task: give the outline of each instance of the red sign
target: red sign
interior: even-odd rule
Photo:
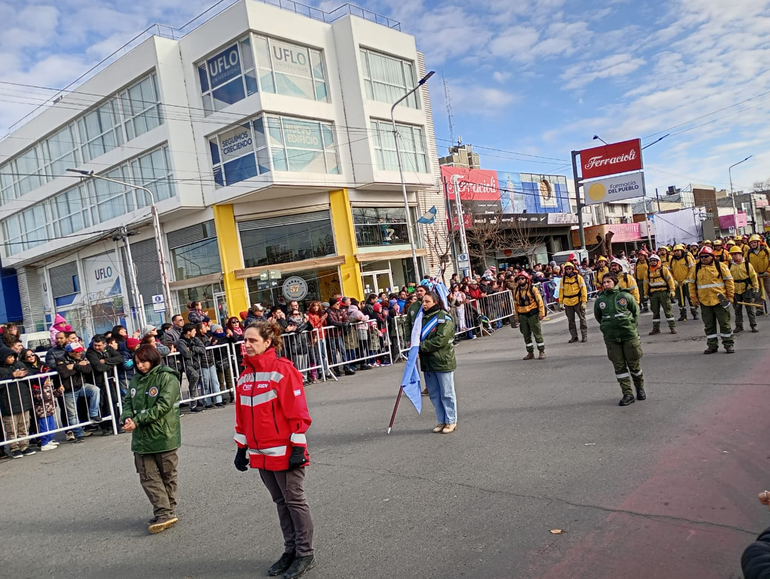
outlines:
[[[442,166],[441,169],[442,178],[446,180],[448,197],[451,201],[455,199],[455,189],[452,175],[459,175],[458,190],[459,188],[460,199],[468,201],[500,201],[500,193],[497,178],[497,172],[489,170],[458,168],[446,166]]]
[[[640,138],[627,141],[620,142],[580,151],[580,156],[583,179],[590,179],[643,169]]]

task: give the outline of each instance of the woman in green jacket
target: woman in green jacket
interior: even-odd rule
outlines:
[[[438,422],[432,432],[446,434],[454,432],[457,427],[456,397],[454,385],[454,372],[456,365],[453,342],[454,338],[454,326],[451,316],[443,309],[441,300],[437,293],[426,293],[422,300],[422,330],[419,351],[419,358],[429,396],[435,408]]]
[[[123,399],[123,410],[120,420],[123,430],[132,433],[132,449],[135,459],[135,466],[140,478],[140,482],[154,509],[154,516],[148,523],[150,533],[158,533],[174,525],[178,520],[175,512],[177,504],[177,471],[178,461],[177,450],[181,444],[180,416],[179,412],[180,388],[179,374],[167,366],[161,364],[162,359],[156,348],[150,345],[144,345],[138,349],[134,356],[136,372]]]
[[[615,374],[623,393],[619,406],[627,406],[635,401],[632,388],[632,380],[636,390],[636,400],[645,400],[644,380],[640,362],[643,354],[638,332],[639,306],[631,294],[618,288],[618,277],[616,273],[605,274],[602,280],[603,291],[598,297],[594,306],[594,314],[603,335],[609,359],[613,363]]]

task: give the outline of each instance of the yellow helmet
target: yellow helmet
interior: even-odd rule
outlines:
[[[730,248],[729,253],[732,254],[737,253],[742,254],[743,252],[743,250],[739,247],[734,245]]]
[[[705,240],[703,243],[703,245],[710,246],[712,245],[712,242],[709,240]]]
[[[682,244],[677,244],[673,246],[673,251],[682,250],[680,251],[685,251],[686,249],[684,245]]]
[[[714,247],[715,246],[720,246],[722,245],[722,241],[718,239],[713,242]]]
[[[608,259],[604,256],[600,256],[597,258],[597,262],[602,261],[608,262]]]
[[[750,243],[752,241],[762,241],[761,236],[757,234],[753,234],[749,239]]]
[[[658,248],[659,253],[661,251],[663,251],[670,252],[670,248],[667,246],[665,245]]]
[[[736,244],[736,242],[731,239],[727,241],[726,246],[731,248],[735,246]]]

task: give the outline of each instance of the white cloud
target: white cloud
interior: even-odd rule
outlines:
[[[495,71],[493,74],[493,78],[496,82],[500,83],[504,82],[510,78],[511,74],[512,73],[508,72]]]
[[[615,54],[593,62],[585,62],[569,69],[562,74],[562,78],[566,81],[565,89],[579,89],[598,79],[604,79],[622,77],[631,74],[645,64],[645,60],[641,58],[636,58],[629,54]]]

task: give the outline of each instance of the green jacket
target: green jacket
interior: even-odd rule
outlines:
[[[410,305],[407,309],[405,313],[405,320],[404,327],[405,331],[404,338],[404,343],[409,343],[411,339],[411,334],[414,322],[415,319],[422,306],[421,302],[418,299],[418,301]]]
[[[132,451],[138,454],[149,454],[169,451],[179,448],[181,443],[180,415],[179,411],[180,391],[179,373],[164,365],[153,367],[147,374],[136,373],[130,382],[128,390],[123,399],[123,410],[120,420],[121,424],[129,417],[138,425],[132,434]]]
[[[598,295],[594,307],[594,315],[600,326],[605,342],[611,343],[616,342],[624,342],[639,337],[638,328],[639,307],[633,296],[629,293],[616,287],[611,290],[605,290]]]
[[[450,315],[442,310],[423,316],[423,328],[437,317],[438,321],[435,328],[421,341],[419,351],[420,366],[423,372],[453,372],[456,368],[456,363],[453,344],[454,338],[454,324]]]

